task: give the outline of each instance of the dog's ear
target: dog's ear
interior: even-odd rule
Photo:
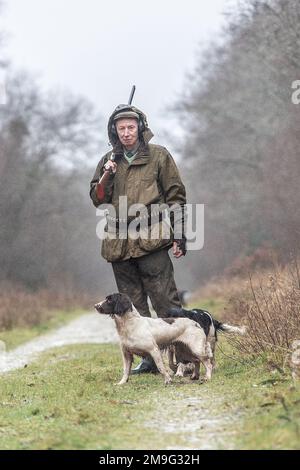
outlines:
[[[114,314],[118,315],[122,315],[131,310],[132,310],[132,303],[129,297],[125,294],[118,294],[118,296],[116,298],[116,302],[114,308]]]

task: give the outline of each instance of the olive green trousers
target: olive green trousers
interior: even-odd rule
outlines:
[[[123,261],[112,262],[112,266],[117,286],[120,293],[127,294],[140,314],[144,316],[151,316],[147,300],[148,295],[150,299],[153,307],[159,317],[164,317],[167,310],[171,307],[181,307],[175,282],[173,265],[167,250],[165,249],[144,256]]]

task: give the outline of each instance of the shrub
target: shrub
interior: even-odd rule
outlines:
[[[59,309],[68,310],[80,307],[85,308],[90,306],[91,302],[87,295],[76,290],[70,285],[62,284],[60,290],[57,286],[55,289],[44,289],[34,292],[26,290],[23,286],[6,282],[0,282],[0,330],[6,330],[18,326],[35,326],[47,320],[52,314],[50,312]]]
[[[249,276],[248,288],[244,293],[233,296],[230,301],[230,307],[225,314],[225,320],[246,325],[248,334],[242,338],[233,338],[233,342],[240,351],[247,354],[264,354],[274,366],[281,368],[286,364],[286,360],[292,348],[292,344],[294,340],[300,339],[300,280],[298,263],[297,260],[283,268],[275,267],[271,273],[260,275]]]

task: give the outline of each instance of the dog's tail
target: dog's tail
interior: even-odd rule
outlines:
[[[205,320],[200,320],[202,327],[209,329],[209,325],[212,323],[215,329],[215,332],[219,331],[223,331],[225,333],[233,333],[243,335],[246,333],[246,326],[239,327],[220,322],[214,318],[212,316],[208,311],[200,309],[188,311],[178,307],[172,307],[166,312],[166,316],[176,318],[181,317],[185,317],[190,319],[194,321],[199,321],[195,316],[195,312],[200,312],[205,315],[208,320],[209,317],[209,323],[207,326],[204,321]]]
[[[231,325],[224,323],[222,323],[214,319],[213,320],[213,321],[216,331],[222,331],[226,333],[233,333],[243,335],[245,335],[246,331],[246,327],[244,326],[240,327]]]

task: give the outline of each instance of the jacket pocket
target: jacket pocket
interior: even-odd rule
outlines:
[[[102,242],[101,253],[102,257],[108,261],[108,262],[112,262],[120,260],[125,256],[127,239],[119,239],[117,234],[113,234],[108,232],[106,238]]]
[[[160,195],[157,182],[155,178],[153,177],[149,177],[145,178],[145,177],[140,179],[139,192],[138,202],[143,204],[147,206],[158,201],[160,199]]]
[[[172,236],[170,227],[168,223],[164,220],[154,224],[150,227],[141,229],[139,235],[139,245],[141,249],[148,252],[155,251],[162,248],[172,244]]]

